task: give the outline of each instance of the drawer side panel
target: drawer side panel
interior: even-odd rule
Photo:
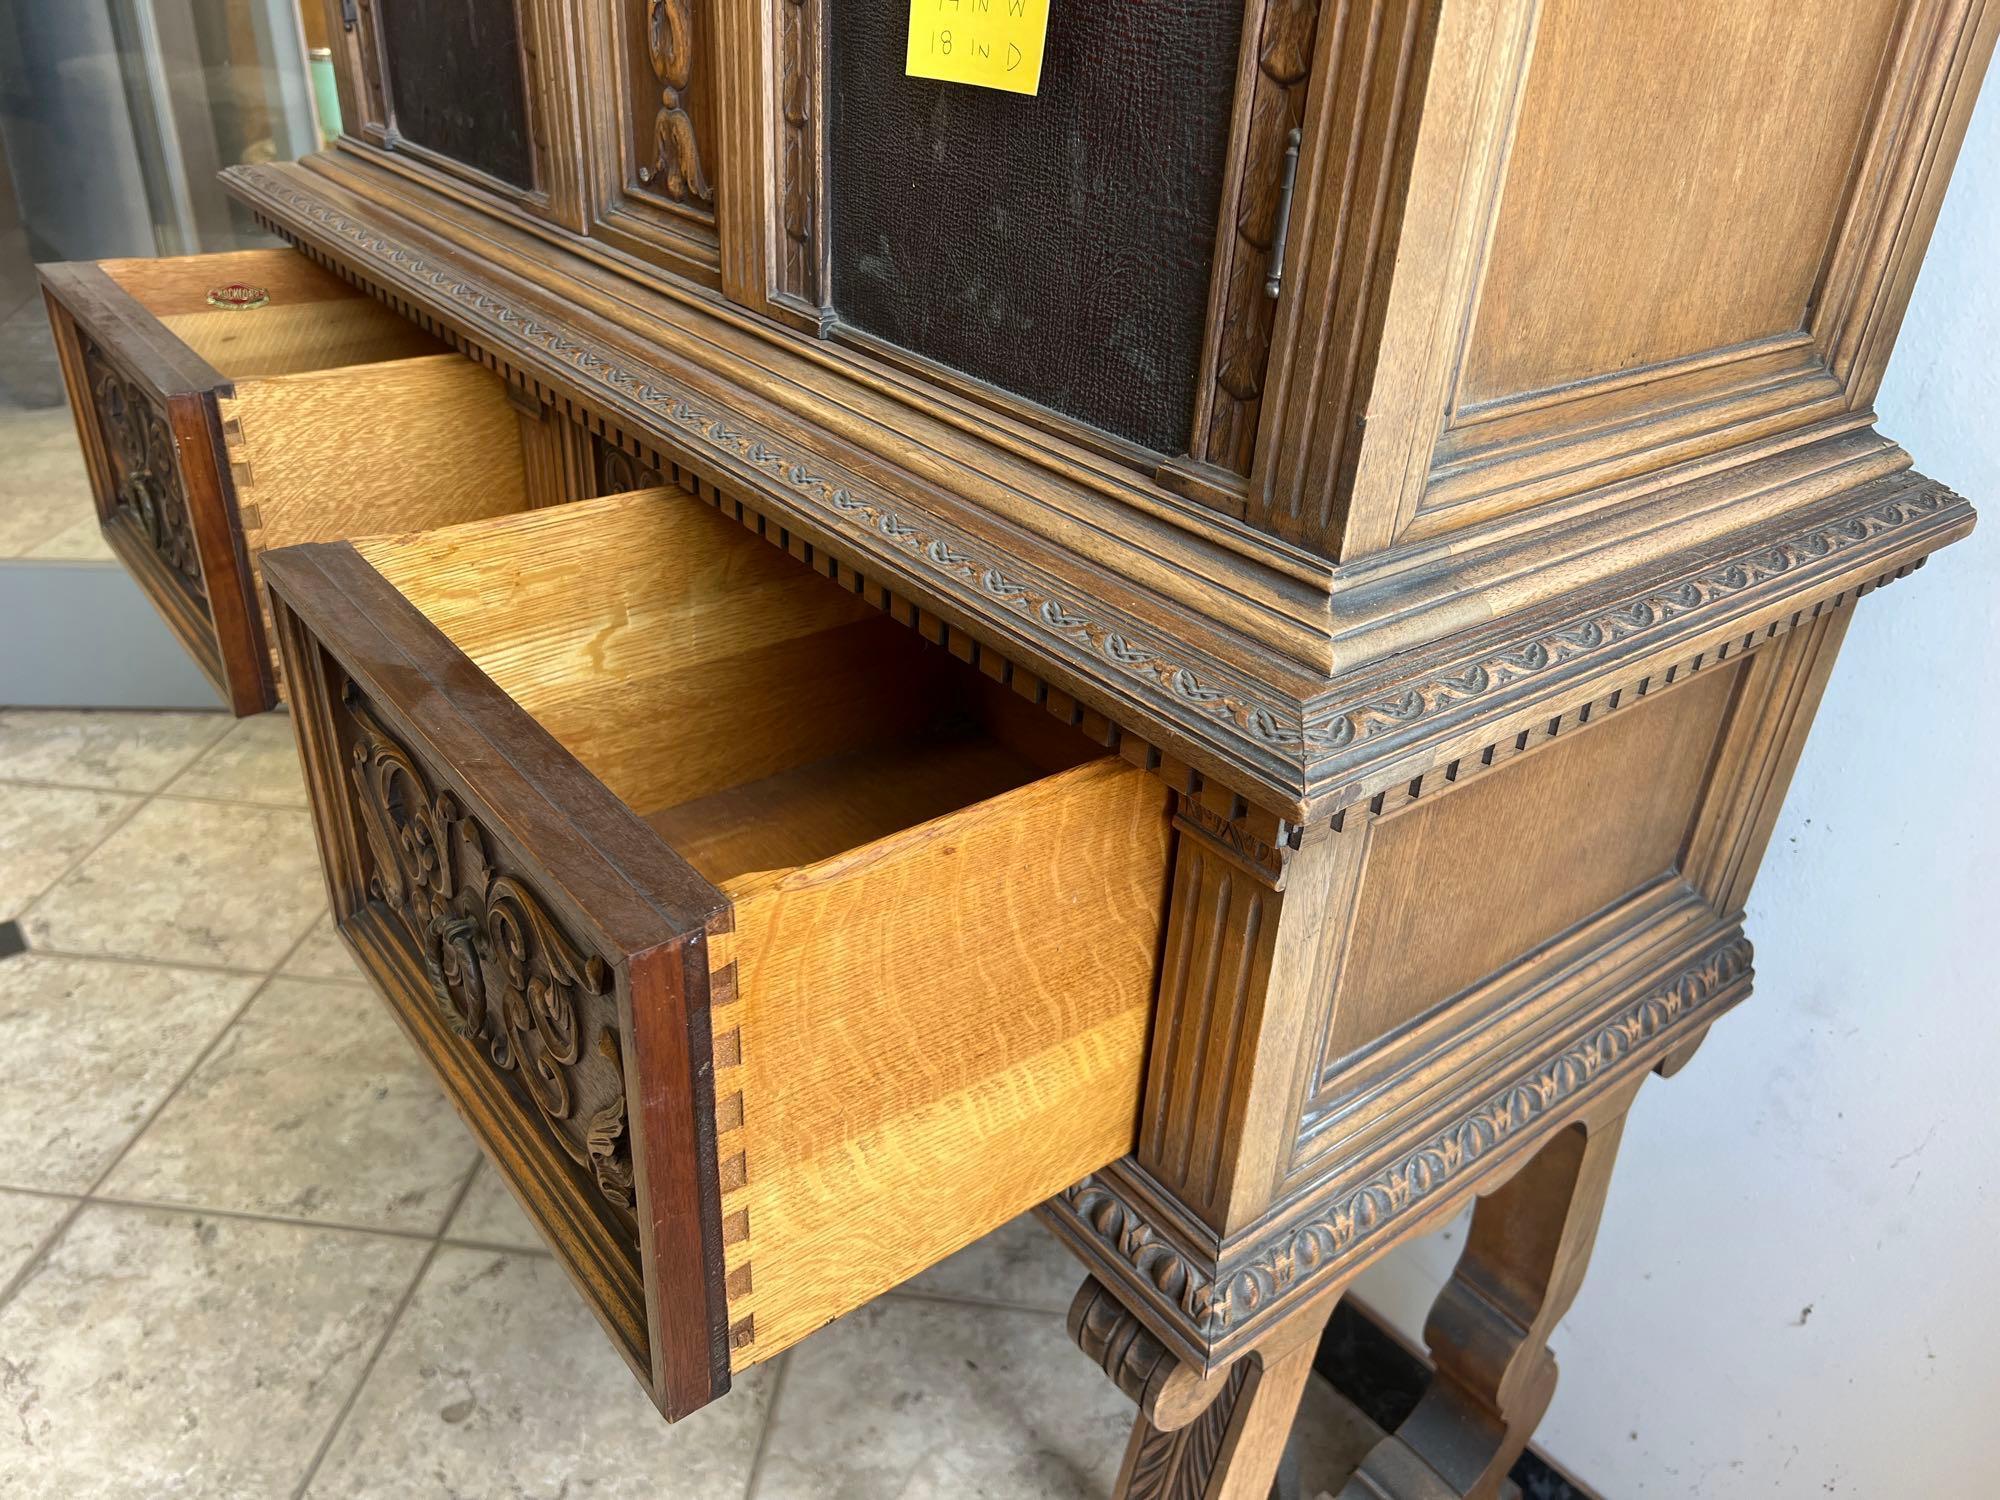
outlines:
[[[1100,760],[820,864],[735,888],[737,934],[715,957],[734,966],[737,1000],[717,1013],[718,1124],[739,1126],[721,1139],[733,1368],[760,1362],[1132,1149],[1164,907],[1169,826],[1166,787],[1146,772]]]

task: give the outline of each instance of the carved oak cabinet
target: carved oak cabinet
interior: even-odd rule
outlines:
[[[1348,1496],[1493,1496],[1552,1394],[1547,1337],[1580,1285],[1626,1108],[1647,1076],[1672,1073],[1751,984],[1744,900],[1854,606],[1972,527],[1972,510],[1872,427],[1875,395],[2000,18],[1986,0],[1299,0],[1055,3],[1036,96],[904,77],[905,0],[330,0],[347,135],[304,163],[232,169],[231,189],[300,254],[49,271],[50,298],[106,522],[123,553],[244,709],[287,686],[339,927],[665,1416],[697,1410],[742,1371],[1032,1205],[1084,1262],[1071,1333],[1138,1404],[1122,1495],[1247,1497],[1268,1489],[1322,1323],[1362,1265],[1478,1199],[1466,1251],[1430,1318],[1428,1394],[1347,1485]],[[208,307],[241,280],[268,305]]]

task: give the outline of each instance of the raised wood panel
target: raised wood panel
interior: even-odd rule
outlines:
[[[1338,982],[1323,1056],[1333,1066],[1677,866],[1703,790],[1740,667],[1700,674],[1688,685],[1637,705],[1538,753],[1377,822],[1356,899],[1351,942]]]
[[[630,102],[627,121],[629,157],[623,190],[675,214],[712,224],[715,198],[714,77],[710,6],[705,0],[624,0],[619,7],[619,49]]]
[[[717,278],[719,205],[738,191],[732,184],[743,163],[726,164],[720,138],[725,84],[720,70],[721,19],[712,0],[614,0],[577,7],[582,53],[592,86],[580,91],[578,103],[588,125],[581,147],[589,159],[591,237],[682,276],[712,283]]]
[[[1367,111],[1336,94],[1307,113],[1298,195],[1301,271],[1282,300],[1247,517],[1353,565],[1407,543],[1457,547],[1464,532],[1497,541],[1518,533],[1528,512],[1547,533],[1584,516],[1605,527],[1674,477],[1862,428],[2000,17],[1980,0],[1767,0],[1591,7],[1578,0],[1499,0],[1491,3],[1376,9],[1384,25],[1333,32],[1337,59],[1368,63],[1352,79],[1357,101],[1392,77],[1396,89]],[[1385,45],[1399,19],[1408,45],[1391,55]]]
[[[1877,76],[1906,0],[1732,0],[1727,4],[1634,0],[1608,7],[1589,0],[1544,0],[1459,391],[1460,409],[1803,331],[1877,88]]]

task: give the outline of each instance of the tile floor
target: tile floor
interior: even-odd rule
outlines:
[[[66,404],[30,409],[9,406],[0,398],[0,454],[5,455],[4,506],[0,506],[0,560],[108,562],[114,557],[99,530],[79,452],[76,426]]]
[[[0,712],[0,919],[18,920],[30,949],[0,962],[0,1494],[12,1500],[341,1497],[842,1500],[1107,1496],[1131,1413],[1107,1380],[1068,1344],[1061,1318],[1079,1271],[1032,1221],[1018,1221],[755,1372],[718,1404],[671,1428],[659,1420],[346,956],[328,923],[289,728],[282,714],[238,723],[217,715]],[[1301,1463],[1308,1496],[1343,1435],[1321,1428]]]

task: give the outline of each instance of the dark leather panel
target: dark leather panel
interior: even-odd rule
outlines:
[[[514,0],[376,0],[382,23],[385,82],[398,132],[413,142],[522,189],[534,186],[523,61]]]
[[[843,322],[1165,454],[1187,449],[1244,9],[1221,0],[1054,0],[1040,95],[1029,97],[906,77],[903,72],[910,0],[829,0],[829,181],[833,305]]]

